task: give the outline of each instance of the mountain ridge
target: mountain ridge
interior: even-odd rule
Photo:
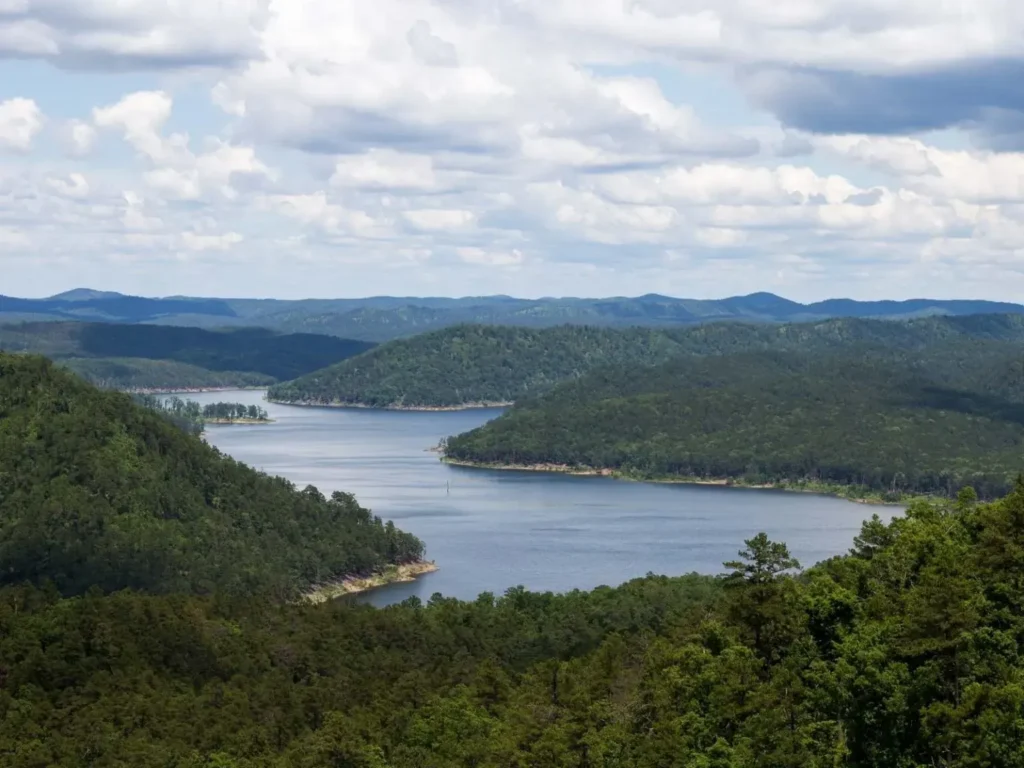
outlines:
[[[365,341],[381,342],[465,323],[493,324],[540,328],[563,324],[615,327],[644,326],[677,326],[724,320],[755,322],[789,322],[822,320],[831,317],[868,317],[900,319],[938,314],[953,315],[1000,313],[1024,314],[1024,304],[983,300],[913,298],[902,300],[862,301],[837,297],[803,304],[765,291],[716,299],[696,299],[651,293],[635,297],[549,297],[526,299],[502,295],[454,297],[416,297],[376,296],[359,298],[315,299],[232,298],[175,296],[159,298],[134,296],[80,287],[42,299],[28,299],[0,295],[0,323],[16,320],[79,320],[188,326],[211,329],[229,327],[263,327],[282,332],[311,332]]]

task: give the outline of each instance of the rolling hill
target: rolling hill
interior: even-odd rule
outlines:
[[[227,457],[121,393],[102,392],[38,356],[0,354],[0,571],[0,584],[51,583],[63,594],[80,594],[95,586],[106,592],[129,588],[158,593],[179,592],[294,597],[313,584],[350,574],[371,572],[389,564],[418,559],[423,551],[422,543],[370,514],[345,493],[326,499],[312,487],[300,492],[284,479],[269,477]]]
[[[369,352],[271,388],[268,396],[276,401],[304,404],[345,404],[377,407],[446,408],[510,402],[542,393],[563,381],[571,380],[603,365],[647,366],[694,355],[716,355],[763,350],[823,352],[857,343],[904,349],[920,348],[943,341],[976,340],[1024,341],[1024,315],[972,315],[960,317],[931,317],[900,322],[848,319],[789,324],[713,323],[674,329],[633,328],[621,330],[571,326],[537,329],[485,326],[460,326],[383,344]]]
[[[260,386],[295,377],[372,349],[371,343],[313,334],[283,334],[259,328],[247,328],[213,331],[196,328],[137,324],[95,323],[58,321],[0,325],[0,350],[40,353],[59,362],[97,385],[123,389]]]
[[[760,351],[683,358],[652,367],[622,365],[603,367],[518,404],[492,423],[446,440],[445,457],[455,462],[564,471],[608,471],[635,478],[734,482],[841,491],[853,496],[899,497],[907,493],[952,494],[969,484],[987,498],[1008,492],[1024,460],[1024,346],[1020,342],[962,339],[916,348],[859,343],[816,352]]]

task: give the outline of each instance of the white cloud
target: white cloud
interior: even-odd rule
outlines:
[[[95,127],[89,123],[81,120],[76,119],[68,121],[62,126],[60,138],[68,154],[74,157],[84,157],[91,153],[97,140],[97,132]]]
[[[1024,124],[1013,95],[1024,70],[1024,10],[999,0],[959,3],[723,0],[487,0],[301,0],[99,0],[77,4],[56,0],[0,0],[0,56],[41,57],[58,65],[47,76],[88,69],[67,88],[128,72],[144,85],[120,99],[96,98],[96,108],[43,133],[48,93],[25,85],[24,98],[0,103],[0,145],[11,151],[0,165],[0,230],[49,260],[76,258],[83,266],[116,263],[145,277],[145,263],[203,253],[189,268],[226,270],[203,278],[210,291],[239,291],[237,260],[245,258],[255,292],[406,292],[456,291],[734,293],[767,288],[790,294],[843,291],[986,291],[1009,296],[1024,289],[1024,154],[1011,144]],[[973,140],[998,130],[1002,151],[987,150]],[[960,126],[945,136],[917,133],[935,124]],[[197,106],[194,94],[206,91],[215,107]],[[352,266],[335,284],[331,264]],[[54,137],[69,157],[45,152]],[[195,292],[183,270],[178,290]],[[72,274],[52,269],[36,277]]]
[[[215,88],[216,100],[234,115],[242,116],[247,134],[305,149],[358,153],[385,145],[415,153],[423,149],[516,154],[525,141],[528,155],[544,161],[568,146],[580,162],[618,162],[642,156],[699,153],[747,155],[757,148],[750,140],[706,129],[691,111],[669,103],[652,79],[632,77],[603,78],[593,75],[530,30],[493,18],[466,19],[457,7],[416,0],[383,0],[373,5],[352,0],[311,0],[301,3],[276,3],[262,37],[264,57],[225,77]]]
[[[7,251],[11,251],[25,249],[31,247],[32,242],[27,233],[22,230],[11,227],[4,226],[0,226],[0,249]]]
[[[19,97],[0,102],[0,147],[23,152],[31,149],[35,138],[43,128],[45,118],[41,110],[33,99]]]
[[[470,226],[475,221],[475,216],[472,211],[455,209],[422,209],[405,211],[403,215],[405,219],[418,229],[434,231],[457,230]]]
[[[343,156],[337,161],[330,183],[337,187],[354,187],[368,189],[389,189],[430,190],[438,185],[432,158],[427,155],[419,155],[397,152],[390,149],[373,149],[365,153],[358,155]]]
[[[125,204],[121,221],[125,230],[132,231],[148,231],[157,230],[163,228],[163,222],[159,217],[147,216],[145,212],[146,202],[143,197],[132,191],[126,191],[123,196]]]
[[[96,126],[107,129],[117,129],[122,132],[125,140],[141,154],[155,162],[167,161],[176,146],[180,148],[184,138],[179,136],[166,142],[159,133],[171,114],[173,101],[170,95],[162,91],[143,91],[130,94],[115,104],[93,110],[93,120]]]
[[[70,173],[67,179],[61,178],[51,178],[47,180],[49,187],[57,194],[64,197],[76,199],[84,199],[89,196],[90,188],[86,179],[81,173]]]
[[[223,197],[232,198],[237,194],[233,184],[235,177],[260,177],[272,179],[275,173],[258,159],[252,147],[233,145],[215,138],[210,140],[211,150],[195,155],[190,148],[190,137],[179,132],[165,137],[161,131],[173,112],[173,99],[162,90],[130,93],[114,105],[93,109],[93,121],[98,128],[119,130],[128,144],[153,166],[142,177],[152,190],[178,200],[197,200],[210,190],[218,190]]]
[[[212,251],[226,251],[244,240],[243,236],[235,232],[230,232],[218,235],[200,234],[188,231],[181,234],[182,244],[185,249],[193,252]]]
[[[104,68],[116,66],[159,67],[210,65],[227,65],[258,55],[258,30],[265,22],[268,3],[264,0],[219,0],[215,2],[200,0],[92,0],[82,3],[70,3],[63,0],[9,0],[0,7],[0,55],[35,56],[54,60],[62,65]]]
[[[906,186],[937,199],[950,198],[978,204],[1024,203],[1024,152],[946,150],[931,146],[918,139],[906,137],[897,138],[856,135],[842,135],[816,139],[818,145],[871,167],[881,169],[893,175]]]
[[[491,251],[481,248],[472,246],[458,247],[455,252],[464,263],[489,266],[514,267],[521,265],[524,260],[524,254],[515,248],[510,251]]]
[[[389,228],[386,222],[376,220],[364,211],[348,209],[330,200],[323,191],[311,194],[287,195],[278,195],[267,198],[263,201],[263,206],[285,216],[296,220],[305,225],[313,225],[329,235],[352,235],[368,237],[377,237],[387,234]]]

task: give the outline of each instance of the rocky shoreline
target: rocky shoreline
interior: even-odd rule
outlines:
[[[264,424],[270,424],[275,422],[275,419],[247,419],[249,418],[241,419],[204,418],[204,424],[221,425],[241,425]]]
[[[212,392],[243,391],[259,391],[267,389],[266,385],[260,386],[239,386],[204,387],[182,387],[176,388],[172,387],[156,388],[126,388],[119,390],[129,394],[147,394],[151,395],[160,394],[167,394],[171,395],[180,394],[194,394]]]
[[[419,561],[399,565],[389,566],[377,573],[367,576],[351,576],[314,586],[303,594],[303,600],[314,603],[320,603],[346,596],[364,592],[394,583],[411,582],[423,575],[437,571],[439,567],[432,561]]]
[[[478,462],[463,460],[442,456],[440,461],[453,466],[504,471],[542,472],[581,476],[610,477],[617,479],[640,482],[728,487],[818,494],[832,496],[858,503],[887,506],[903,506],[906,501],[889,501],[876,497],[853,497],[844,494],[845,486],[824,484],[774,483],[750,483],[734,478],[662,477],[640,477],[609,468],[580,467],[556,463],[508,464]]]
[[[283,405],[306,407],[317,407],[347,409],[359,409],[389,411],[434,412],[445,412],[509,407],[513,402],[481,402],[467,403],[450,406],[408,406],[397,404],[378,406],[361,403],[341,402],[333,402],[329,403],[313,401],[291,401],[268,398],[267,402]]]

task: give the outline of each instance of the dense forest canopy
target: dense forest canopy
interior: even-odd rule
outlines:
[[[296,598],[309,583],[422,557],[423,543],[372,516],[347,494],[296,488],[237,463],[124,394],[100,391],[39,356],[0,354],[0,764],[6,768],[584,768],[1024,768],[1024,480],[1018,479],[1005,498],[985,503],[968,487],[949,500],[914,501],[902,517],[867,520],[849,553],[803,570],[784,544],[753,534],[718,576],[648,576],[617,587],[556,595],[515,588],[467,602],[436,596],[379,610],[343,601],[313,605]],[[659,472],[667,460],[680,472],[714,460],[762,476],[773,467],[831,467],[863,482],[899,480],[949,491],[968,479],[990,496],[1021,461],[1019,430],[1024,421],[1024,362],[1013,321],[988,317],[964,327],[925,320],[890,331],[877,324],[790,327],[784,333],[824,341],[798,352],[773,340],[720,345],[721,327],[705,329],[705,352],[651,365],[601,363],[542,394],[531,395],[486,428],[450,441],[449,450],[500,450],[495,434],[530,451],[566,450],[610,460],[622,449],[635,472]],[[754,449],[778,464],[751,464]],[[955,467],[933,474],[954,455]]]
[[[1024,537],[1024,486],[1002,501],[979,505],[966,490],[955,503],[914,503],[904,517],[866,522],[850,553],[801,572],[783,543],[752,535],[721,577],[643,578],[619,587],[559,595],[530,593],[518,588],[465,603],[436,596],[424,605],[415,599],[383,610],[349,604],[275,605],[253,600],[123,593],[62,599],[52,591],[13,586],[0,591],[0,763],[11,768],[76,768],[87,764],[138,768],[455,768],[521,766],[568,768],[776,768],[1011,767],[1024,765],[1024,586],[1020,542]]]
[[[313,584],[348,574],[372,572],[386,565],[418,559],[423,554],[423,543],[375,517],[344,492],[326,498],[311,486],[300,492],[285,480],[264,475],[225,456],[124,394],[99,391],[40,357],[0,354],[0,583],[51,582],[64,594],[80,594],[95,585],[106,591],[129,588],[158,592],[294,595]]]
[[[35,322],[0,326],[0,349],[43,354],[62,363],[94,383],[113,388],[138,388],[266,385],[275,381],[291,379],[363,352],[373,347],[371,343],[308,333],[284,334],[259,328],[204,330],[198,328],[135,324],[74,322]]]
[[[854,496],[883,495],[895,499],[906,493],[954,494],[963,485],[973,485],[987,498],[1007,492],[1024,456],[1024,350],[1019,343],[974,340],[943,343],[917,349],[858,344],[830,353],[761,352],[686,358],[653,367],[616,366],[603,368],[519,404],[501,417],[477,429],[446,440],[446,457],[471,463],[606,468],[639,478],[730,479],[753,484],[802,484],[843,487]]]
[[[785,325],[715,323],[680,329],[633,328],[624,330],[563,326],[541,330],[488,326],[460,326],[384,344],[364,354],[271,388],[269,398],[283,402],[319,404],[349,404],[379,407],[455,407],[470,404],[505,403],[542,393],[561,383],[608,364],[638,368],[696,355],[719,355],[743,352],[795,350],[818,354],[861,344],[872,344],[899,350],[920,350],[938,343],[974,340],[1024,341],[1024,317],[1013,315],[978,315],[963,317],[935,317],[903,322],[849,319]]]

